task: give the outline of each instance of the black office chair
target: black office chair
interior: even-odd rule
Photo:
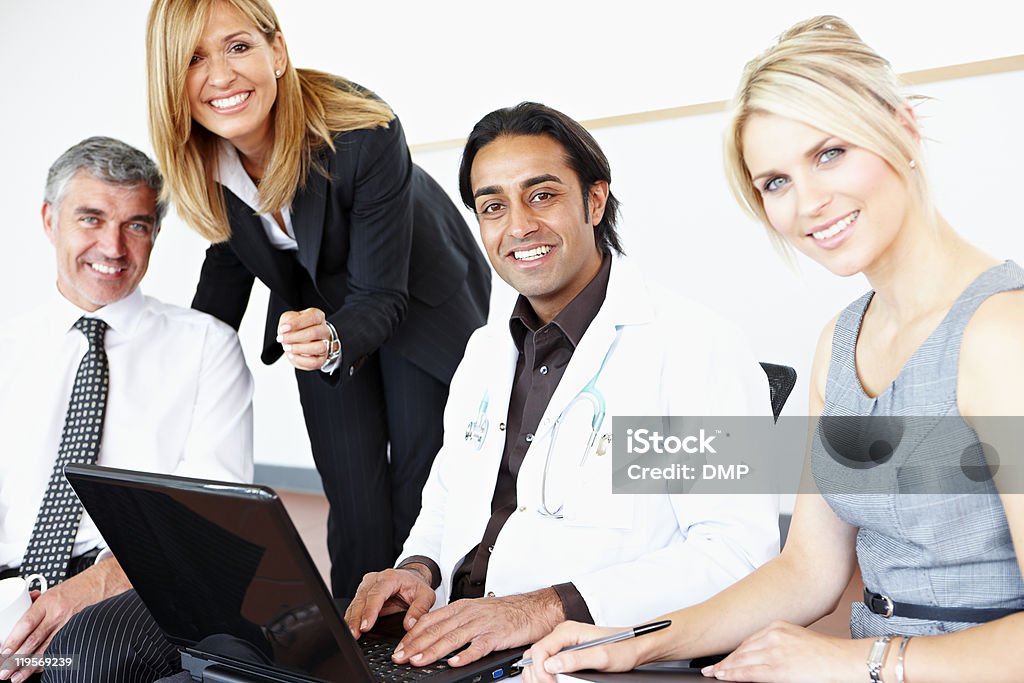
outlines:
[[[768,377],[773,415],[776,422],[795,384],[797,376],[795,369],[787,366],[761,362],[760,365]],[[785,544],[791,521],[791,515],[782,513],[779,517],[780,537],[780,547]]]
[[[768,378],[770,389],[770,397],[773,415],[776,422],[796,382],[797,374],[794,368],[787,366],[761,362],[761,366]]]

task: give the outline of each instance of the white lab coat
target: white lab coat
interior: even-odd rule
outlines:
[[[645,282],[629,263],[617,258],[612,265],[606,299],[573,355],[539,425],[516,480],[519,507],[508,519],[492,549],[484,591],[497,596],[527,592],[565,582],[575,583],[597,624],[632,624],[676,608],[705,600],[779,553],[778,501],[775,495],[612,495],[611,444],[603,456],[592,450],[583,467],[578,465],[591,431],[592,409],[581,401],[565,417],[554,449],[548,481],[548,508],[564,504],[562,520],[541,515],[541,480],[554,421],[566,406],[595,375],[614,339],[619,339],[596,383],[607,403],[607,415],[599,433],[610,434],[614,415],[770,415],[769,390],[765,375],[735,329],[704,308]],[[445,413],[445,439],[423,491],[423,507],[397,563],[414,554],[436,560],[443,577],[435,607],[447,605],[453,574],[461,560],[483,537],[505,441],[504,426],[518,353],[504,319],[497,319],[474,334],[454,378]],[[480,447],[465,438],[467,423],[476,418],[486,394],[489,428]]]

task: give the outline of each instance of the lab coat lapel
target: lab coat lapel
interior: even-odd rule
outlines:
[[[614,258],[605,301],[576,349],[535,433],[535,441],[541,441],[550,430],[562,409],[577,395],[598,372],[607,352],[614,341],[619,327],[648,321],[651,317],[650,301],[645,287],[631,267],[619,258]]]
[[[534,443],[542,441],[545,435],[549,432],[562,409],[582,390],[598,371],[605,354],[615,338],[615,326],[609,317],[599,313],[590,326],[573,355],[548,405],[535,433]]]

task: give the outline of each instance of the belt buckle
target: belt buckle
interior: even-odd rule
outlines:
[[[892,617],[894,613],[894,607],[893,602],[889,596],[875,593],[871,597],[871,605],[872,611],[887,619]],[[878,611],[879,608],[875,605],[880,602],[882,611]]]

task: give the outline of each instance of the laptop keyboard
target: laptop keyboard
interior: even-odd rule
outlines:
[[[430,665],[418,667],[407,664],[397,664],[390,658],[398,641],[367,638],[363,637],[357,641],[361,648],[371,671],[378,681],[385,683],[397,683],[422,680],[439,672],[449,669],[448,665],[442,662],[436,662]]]

